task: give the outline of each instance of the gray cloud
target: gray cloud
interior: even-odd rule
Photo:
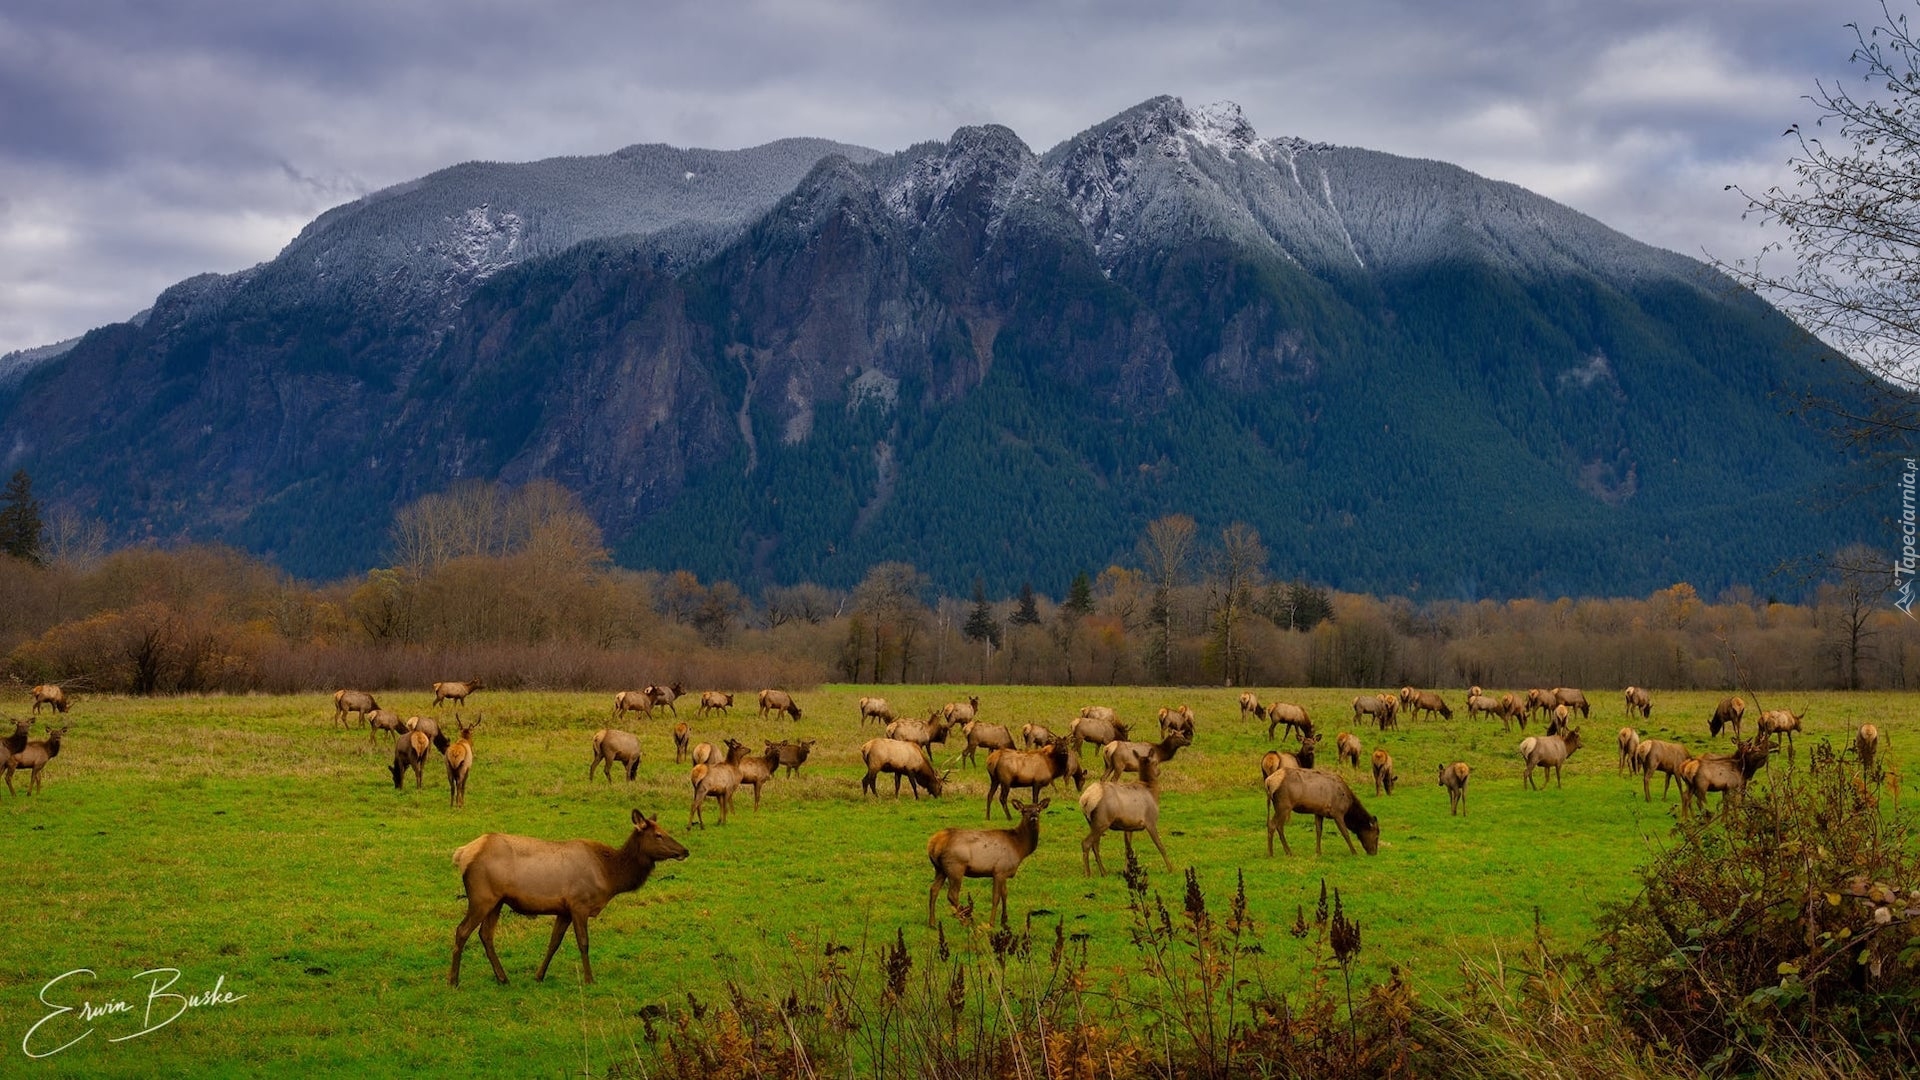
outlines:
[[[1746,255],[1762,242],[1722,185],[1782,180],[1787,123],[1806,119],[1813,80],[1847,76],[1848,21],[1878,17],[1871,0],[1818,5],[1792,0],[1516,4],[1225,0],[1180,4],[1087,0],[945,4],[846,0],[528,4],[503,0],[348,0],[292,5],[183,0],[160,4],[16,0],[0,17],[0,351],[50,342],[134,313],[171,282],[206,270],[231,271],[270,257],[328,206],[465,159],[524,160],[564,153],[601,153],[639,141],[726,148],[809,134],[894,150],[971,123],[1004,122],[1040,150],[1154,94],[1239,101],[1258,130],[1451,161],[1554,197],[1644,240],[1691,254]]]

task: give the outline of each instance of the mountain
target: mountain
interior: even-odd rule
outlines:
[[[1641,244],[1546,198],[1440,163],[1258,135],[1235,107],[1154,98],[1037,155],[1009,129],[984,125],[890,155],[798,139],[733,154],[654,147],[524,166],[460,166],[328,212],[271,262],[237,275],[194,279],[164,293],[145,322],[102,328],[0,391],[9,467],[26,466],[50,496],[92,506],[126,536],[222,538],[269,554],[301,573],[335,574],[375,563],[393,507],[464,478],[552,478],[580,492],[627,564],[681,567],[751,585],[803,579],[848,584],[881,558],[912,560],[945,587],[1052,587],[1126,556],[1148,519],[1187,511],[1207,530],[1241,519],[1261,529],[1277,571],[1353,588],[1458,596],[1638,592],[1676,582],[1758,585],[1780,560],[1872,535],[1867,514],[1818,504],[1845,479],[1846,461],[1785,411],[1779,393],[1812,387],[1839,394],[1842,373],[1781,315],[1697,262]]]

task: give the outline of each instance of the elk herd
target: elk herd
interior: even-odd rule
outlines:
[[[921,713],[866,695],[855,703],[854,731],[880,731],[857,742],[860,798],[881,796],[882,777],[892,776],[892,796],[943,797],[958,769],[983,769],[987,828],[941,828],[927,839],[929,925],[935,925],[940,891],[957,914],[965,878],[991,878],[989,917],[1006,926],[1008,884],[1039,845],[1043,817],[1061,786],[1070,784],[1088,831],[1081,842],[1084,876],[1104,875],[1102,837],[1118,831],[1131,860],[1135,833],[1144,833],[1170,872],[1174,866],[1160,830],[1164,785],[1183,751],[1196,745],[1203,726],[1185,703],[1159,709],[1157,738],[1139,733],[1111,707],[1091,704],[1059,720],[983,719],[980,697],[935,703]],[[589,983],[588,923],[614,896],[640,888],[659,861],[685,859],[689,851],[636,809],[623,846],[486,833],[453,853],[469,907],[457,927],[448,981],[457,986],[464,944],[476,929],[497,980],[507,980],[492,939],[501,908],[556,919],[536,979],[542,978],[570,927]],[[1406,686],[1397,692],[1363,693],[1350,702],[1352,727],[1334,734],[1331,762],[1320,760],[1324,734],[1302,705],[1239,693],[1239,718],[1245,730],[1297,740],[1260,756],[1268,857],[1276,839],[1291,857],[1287,828],[1297,813],[1313,818],[1316,856],[1329,820],[1352,853],[1378,854],[1382,821],[1364,806],[1350,781],[1370,766],[1373,798],[1394,798],[1400,765],[1384,744],[1368,751],[1357,731],[1397,732],[1405,722],[1452,720],[1455,712],[1443,693]],[[615,693],[609,720],[591,734],[588,779],[612,783],[616,768],[634,783],[643,762],[643,737],[615,726],[631,714],[646,722],[662,712],[673,719],[674,762],[690,764],[688,828],[705,828],[708,803],[725,825],[741,788],[751,788],[756,811],[768,782],[797,774],[818,742],[812,738],[765,739],[761,751],[734,737],[699,742],[675,705],[688,691],[676,682]],[[1758,710],[1752,739],[1741,738],[1749,707],[1740,695],[1720,701],[1705,722],[1708,736],[1732,735],[1731,753],[1697,752],[1676,741],[1643,736],[1632,724],[1650,722],[1655,706],[1647,689],[1629,685],[1620,697],[1628,724],[1617,731],[1617,773],[1640,778],[1647,803],[1655,774],[1662,775],[1662,800],[1678,785],[1682,818],[1691,818],[1713,792],[1735,801],[1783,738],[1790,753],[1805,712]],[[1578,688],[1558,687],[1496,694],[1474,685],[1463,696],[1467,721],[1495,720],[1525,736],[1517,747],[1523,790],[1563,787],[1562,768],[1584,745],[1581,726],[1592,715],[1588,697]],[[383,733],[392,737],[391,780],[397,790],[411,771],[418,790],[432,755],[443,758],[452,809],[464,807],[476,764],[475,734],[485,721],[451,715],[451,739],[433,715],[399,716],[365,691],[341,688],[332,696],[334,721],[344,730],[366,724],[370,743]],[[28,772],[28,794],[40,791],[42,771],[60,751],[65,724],[30,740],[31,719],[21,719],[0,746],[0,768],[11,793],[15,771]],[[1451,815],[1465,816],[1472,764],[1447,757],[1412,769],[1434,767]],[[756,697],[759,719],[800,721],[805,714],[791,692],[765,688]],[[463,706],[484,684],[472,680],[432,684],[433,706]],[[1869,770],[1887,737],[1871,722],[1857,728],[1851,748]],[[694,721],[730,718],[734,692],[701,691]],[[32,687],[34,714],[44,705],[63,718],[72,704],[60,686]],[[992,827],[996,803],[1008,827]]]

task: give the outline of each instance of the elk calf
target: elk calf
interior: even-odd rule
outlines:
[[[1466,809],[1466,791],[1471,770],[1469,765],[1463,761],[1457,761],[1451,764],[1438,766],[1438,785],[1446,789],[1449,797],[1451,813],[1464,816]]]
[[[498,983],[509,981],[494,945],[494,930],[503,905],[523,915],[554,915],[555,922],[549,945],[535,977],[540,982],[570,925],[579,949],[585,984],[594,982],[589,957],[588,923],[614,896],[641,888],[659,861],[685,859],[689,852],[637,809],[632,812],[633,831],[619,850],[592,840],[551,841],[500,833],[487,833],[453,852],[453,863],[461,874],[469,908],[456,930],[448,983],[458,987],[461,957],[468,938],[476,927]]]
[[[964,877],[989,877],[993,880],[989,922],[997,908],[1002,926],[1007,926],[1007,882],[1015,875],[1022,862],[1036,849],[1039,837],[1038,819],[1051,803],[1049,798],[1030,804],[1017,800],[1013,801],[1021,820],[1012,829],[977,829],[947,828],[934,833],[927,843],[927,854],[935,875],[929,892],[929,926],[937,925],[935,914],[937,897],[943,885],[947,886],[949,903],[956,914],[963,913],[958,901]],[[992,757],[1008,751],[996,751]]]

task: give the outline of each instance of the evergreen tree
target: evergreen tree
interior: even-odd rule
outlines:
[[[1074,578],[1070,587],[1069,597],[1063,606],[1064,610],[1078,616],[1090,615],[1094,608],[1090,578],[1085,571],[1080,571]]]
[[[993,618],[991,608],[984,595],[983,583],[977,578],[973,590],[973,608],[963,629],[963,636],[970,641],[983,643],[992,648],[998,648],[1002,640],[1000,624]]]
[[[41,542],[43,526],[38,502],[32,495],[30,477],[23,469],[14,474],[0,498],[0,552],[38,564],[41,560]]]
[[[1012,625],[1029,626],[1038,625],[1041,620],[1038,612],[1036,595],[1030,582],[1023,582],[1020,594],[1018,607],[1009,620]]]

